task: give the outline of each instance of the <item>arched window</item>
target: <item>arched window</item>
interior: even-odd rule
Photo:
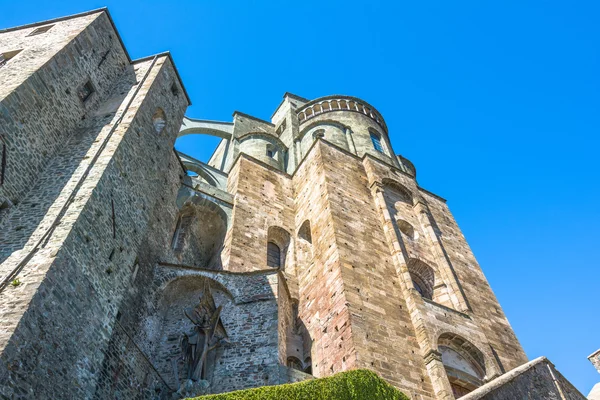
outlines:
[[[415,259],[411,259],[408,264],[409,273],[414,287],[422,297],[431,300],[433,297],[433,290],[435,282],[435,275],[433,269],[422,261]]]
[[[312,237],[311,232],[310,221],[306,220],[302,225],[299,230],[298,233],[298,237],[303,240],[311,244],[312,244]]]
[[[450,333],[446,333],[441,335],[438,341],[438,349],[442,356],[442,362],[454,394],[455,398],[459,398],[481,386],[486,375],[485,366],[485,359],[483,353],[471,343],[459,336]]]
[[[381,153],[384,153],[383,147],[381,141],[381,137],[380,135],[376,133],[371,131],[370,134],[370,135],[373,145],[375,149],[376,150]]]
[[[166,125],[166,116],[164,112],[161,108],[157,108],[152,118],[154,128],[157,133],[161,133],[165,127]]]
[[[278,245],[272,242],[268,242],[267,245],[267,265],[270,267],[276,268],[280,268],[281,266],[281,250]]]
[[[277,151],[274,145],[270,144],[267,144],[266,147],[266,155],[270,158],[275,159],[277,154]]]
[[[287,366],[294,369],[302,371],[303,369],[302,363],[298,358],[291,356],[287,358]]]
[[[286,268],[286,261],[288,257],[288,253],[291,253],[291,249],[290,245],[291,237],[288,231],[280,227],[272,226],[268,228],[267,247],[267,266],[282,269]]]

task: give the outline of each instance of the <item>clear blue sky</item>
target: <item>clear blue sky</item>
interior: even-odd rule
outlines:
[[[73,0],[56,2],[0,0],[0,27],[7,27],[79,12],[107,5],[133,59],[170,49],[193,103],[187,114],[197,118],[229,120],[234,109],[268,120],[286,90],[309,99],[334,93],[357,96],[373,104],[385,116],[395,150],[415,162],[420,185],[448,199],[449,204],[530,359],[545,354],[585,395],[600,378],[586,357],[600,346],[600,272],[597,249],[600,244],[600,168],[598,162],[600,123],[600,3],[596,1],[353,1],[237,2],[215,1],[146,1],[142,2]],[[187,140],[177,147],[204,160],[211,153],[215,140]]]

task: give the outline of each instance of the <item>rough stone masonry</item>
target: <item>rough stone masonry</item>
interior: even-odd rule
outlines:
[[[287,92],[269,122],[237,111],[230,122],[195,120],[183,116],[190,101],[169,52],[131,61],[106,8],[0,31],[0,398],[167,399],[305,380],[357,368],[369,368],[414,399],[450,399],[485,392],[486,399],[503,398],[501,393],[515,393],[535,381],[536,393],[568,393],[568,399],[584,398],[548,363],[532,368],[444,199],[418,186],[414,164],[393,151],[384,117],[372,106],[359,98],[338,95],[309,100]],[[192,133],[218,136],[222,140],[207,164],[174,150],[175,139]]]

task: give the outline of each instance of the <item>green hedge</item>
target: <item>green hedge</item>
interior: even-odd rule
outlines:
[[[367,370],[355,370],[337,374],[326,378],[305,381],[297,383],[263,387],[220,394],[197,397],[196,400],[410,400],[407,396],[377,376],[374,372]]]

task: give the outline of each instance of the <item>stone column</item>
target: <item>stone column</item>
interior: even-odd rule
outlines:
[[[427,354],[425,355],[424,360],[428,374],[432,382],[436,400],[454,400],[454,395],[443,364],[440,351],[432,350]]]
[[[345,127],[345,131],[346,137],[349,147],[350,151],[354,154],[357,155],[357,152],[353,137],[351,128],[349,127]]]

